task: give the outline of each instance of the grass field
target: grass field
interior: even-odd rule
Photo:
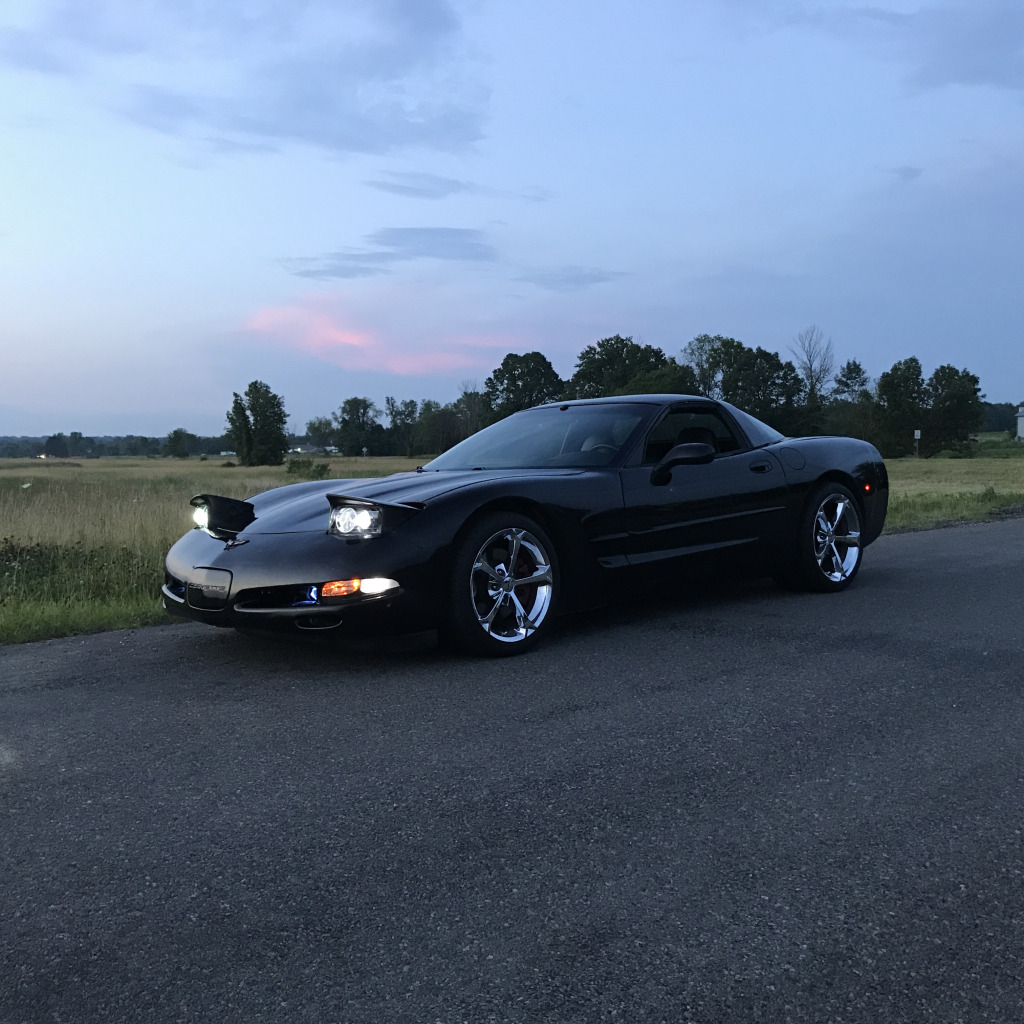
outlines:
[[[994,441],[980,445],[978,457],[967,459],[903,459],[887,461],[890,483],[890,502],[886,532],[927,528],[949,523],[982,520],[1010,511],[1024,513],[1024,443]]]
[[[78,463],[49,460],[0,460],[0,643],[14,643],[167,621],[159,602],[163,558],[170,545],[191,526],[189,499],[194,493],[217,493],[239,498],[304,478],[287,472],[286,467],[241,468],[222,465],[221,460],[101,459]],[[888,463],[891,491],[887,531],[925,528],[951,522],[976,521],[1012,509],[1024,512],[1024,444],[982,444],[993,456],[968,459],[895,460]],[[318,462],[328,461],[330,478],[378,476],[413,468],[421,459],[333,459],[306,464],[307,475],[316,475]]]

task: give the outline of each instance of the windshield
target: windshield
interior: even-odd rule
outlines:
[[[616,460],[623,446],[637,427],[653,411],[649,405],[623,404],[547,406],[516,413],[488,427],[460,443],[423,467],[428,470],[446,470],[560,467],[579,468],[607,466]]]

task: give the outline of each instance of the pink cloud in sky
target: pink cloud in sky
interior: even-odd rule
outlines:
[[[304,352],[346,369],[381,371],[410,376],[448,372],[465,369],[490,370],[498,363],[493,354],[498,350],[508,351],[517,346],[509,338],[481,335],[461,335],[456,338],[448,337],[430,350],[419,349],[415,342],[385,338],[379,334],[344,326],[333,296],[309,296],[305,304],[264,308],[252,315],[244,325],[246,331],[262,335],[272,342]]]
[[[266,335],[289,343],[309,353],[330,358],[333,354],[352,349],[364,349],[373,347],[374,341],[371,336],[344,329],[336,325],[328,313],[293,306],[289,307],[268,307],[257,312],[244,324],[247,330]]]

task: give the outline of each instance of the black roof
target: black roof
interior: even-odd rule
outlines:
[[[569,399],[544,403],[536,408],[599,404],[650,404],[667,405],[682,401],[715,401],[706,396],[663,393],[606,396],[578,399]]]

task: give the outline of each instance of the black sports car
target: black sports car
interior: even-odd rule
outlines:
[[[788,438],[725,402],[680,395],[641,395],[547,404],[520,412],[484,429],[417,470],[378,479],[320,481],[283,486],[243,501],[211,495],[193,497],[196,526],[170,549],[162,595],[166,611],[215,625],[260,631],[356,633],[437,629],[463,651],[501,656],[527,650],[543,636],[555,613],[596,605],[633,587],[695,573],[718,573],[732,569],[775,577],[802,588],[839,591],[855,578],[864,548],[882,533],[888,502],[888,475],[877,449],[864,441],[839,437]]]

